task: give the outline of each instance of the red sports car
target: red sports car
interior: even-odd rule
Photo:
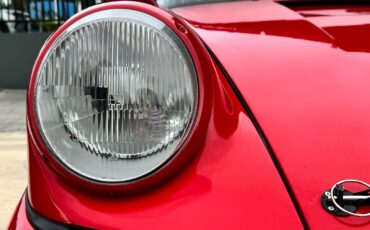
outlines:
[[[265,0],[231,1],[209,0],[143,0],[103,3],[78,13],[59,28],[45,43],[35,63],[28,90],[27,119],[29,166],[29,185],[9,225],[9,229],[258,229],[370,229],[370,223],[370,87],[370,1]]]

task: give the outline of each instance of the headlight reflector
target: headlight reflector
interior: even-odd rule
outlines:
[[[112,9],[94,13],[79,20],[62,33],[52,45],[43,60],[37,77],[35,99],[35,107],[38,124],[41,135],[56,159],[73,172],[87,179],[102,182],[120,183],[138,179],[156,170],[173,157],[187,138],[194,121],[198,104],[198,85],[196,71],[190,55],[182,41],[172,30],[159,20],[147,14],[127,9]]]

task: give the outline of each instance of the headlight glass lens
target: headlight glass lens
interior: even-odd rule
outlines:
[[[191,57],[182,41],[170,28],[154,17],[134,10],[115,9],[98,12],[81,19],[72,25],[54,42],[42,62],[36,83],[35,108],[41,135],[54,156],[67,168],[77,174],[88,179],[101,182],[126,182],[137,179],[159,168],[173,156],[187,138],[196,114],[198,99],[198,90],[197,75]]]

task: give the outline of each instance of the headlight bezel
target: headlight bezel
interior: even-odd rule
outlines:
[[[186,163],[195,154],[197,149],[203,141],[208,125],[211,107],[212,98],[211,86],[211,76],[214,71],[207,52],[197,36],[185,23],[170,13],[154,6],[146,4],[134,2],[113,2],[99,5],[90,8],[75,15],[58,29],[55,33],[51,35],[42,48],[36,61],[32,73],[28,93],[27,105],[28,127],[32,139],[41,155],[57,173],[69,181],[82,187],[99,191],[119,192],[136,192],[141,189],[147,188],[153,186],[169,177]],[[37,122],[37,116],[33,99],[36,91],[36,85],[38,74],[43,60],[50,48],[57,40],[61,34],[77,21],[89,15],[101,11],[110,10],[112,9],[128,9],[142,12],[158,19],[171,29],[182,41],[187,49],[193,61],[198,77],[198,110],[196,113],[192,129],[175,154],[158,169],[150,174],[132,181],[116,183],[106,183],[99,181],[94,181],[77,174],[64,166],[49,149],[42,137]]]

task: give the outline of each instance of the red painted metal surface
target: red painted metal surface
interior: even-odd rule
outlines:
[[[207,140],[202,148],[197,151],[197,157],[177,175],[165,183],[154,189],[134,196],[124,197],[110,197],[95,195],[91,192],[81,190],[61,179],[51,168],[47,166],[30,138],[29,150],[30,180],[30,195],[33,206],[40,214],[55,220],[101,229],[145,229],[149,227],[153,229],[204,229],[208,228],[217,229],[245,229],[249,228],[270,229],[278,226],[284,229],[300,229],[302,226],[289,197],[265,148],[250,120],[243,111],[233,92],[221,76],[215,76],[219,80],[212,88],[214,95],[212,113],[207,134]]]
[[[10,222],[7,229],[10,230],[32,230],[34,229],[30,224],[28,220],[26,215],[25,202],[25,197],[24,194],[20,200],[19,204],[18,204]]]
[[[178,8],[175,12],[191,22],[199,35],[215,54],[232,78],[250,107],[272,146],[293,190],[310,228],[315,229],[347,229],[351,227],[358,229],[370,229],[370,218],[334,217],[323,210],[320,203],[321,194],[339,180],[353,178],[370,182],[370,118],[370,55],[369,51],[370,21],[368,15],[341,16],[337,14],[316,17],[305,15],[276,3],[268,2],[238,2],[234,3],[215,4],[211,7],[206,5]],[[262,13],[267,5],[270,10],[268,14]],[[362,6],[368,12],[370,7]]]
[[[28,191],[32,207],[40,214],[53,220],[100,229],[179,229],[203,229],[207,228],[218,229],[244,229],[249,228],[270,229],[278,226],[285,229],[301,229],[302,225],[283,184],[254,126],[241,107],[236,97],[219,70],[215,68],[213,63],[198,39],[181,21],[160,9],[148,5],[135,3],[112,3],[92,8],[74,17],[71,21],[97,10],[115,8],[127,8],[141,10],[157,17],[175,30],[180,27],[183,32],[178,34],[183,40],[192,55],[199,74],[202,98],[200,116],[192,138],[202,143],[199,147],[190,141],[186,148],[196,156],[192,157],[182,152],[178,155],[187,158],[163,170],[164,174],[178,172],[166,181],[158,178],[154,179],[163,182],[158,187],[130,196],[121,196],[117,195],[122,187],[105,187],[82,181],[67,172],[51,158],[37,130],[33,105],[34,82],[41,58],[54,40],[70,23],[66,23],[49,40],[43,48],[35,65],[28,94],[28,137],[30,182]],[[101,189],[114,192],[110,196],[96,193]],[[145,188],[151,181],[141,187],[132,187],[131,192]],[[185,160],[190,161],[185,165]]]
[[[288,7],[268,1],[252,2],[239,2],[202,5],[179,8],[174,11],[186,19],[215,54],[238,87],[270,142],[311,229],[346,229],[350,227],[369,229],[370,223],[368,218],[344,218],[331,216],[322,209],[320,203],[321,193],[340,180],[352,177],[369,182],[370,138],[370,79],[370,43],[365,42],[370,38],[368,7],[333,6],[329,7]],[[185,160],[173,165],[183,169],[157,187],[133,196],[110,196],[95,194],[98,187],[79,181],[53,161],[38,134],[32,109],[33,87],[31,82],[28,104],[30,184],[29,193],[32,205],[41,215],[54,220],[101,229],[144,229],[150,227],[154,229],[196,229],[203,228],[222,229],[271,228],[293,229],[302,228],[297,214],[278,174],[254,126],[241,107],[234,93],[218,69],[205,63],[209,59],[195,37],[189,38],[193,30],[186,28],[186,33],[180,36],[190,48],[198,69],[210,69],[214,84],[204,85],[204,89],[214,93],[207,101],[205,109],[210,113],[208,120],[204,118],[199,124],[207,136],[200,147],[191,149],[196,156],[185,165]],[[183,23],[160,9],[139,3],[140,10],[154,14],[174,29]],[[28,223],[24,214],[23,198],[11,222],[10,229],[27,229]],[[113,3],[108,7],[137,7],[136,3]],[[54,40],[60,31],[50,39],[49,44]],[[41,54],[46,53],[47,44]],[[111,190],[116,192],[121,188]]]
[[[362,5],[340,5],[338,6],[318,6],[292,7],[292,9],[304,16],[307,20],[321,28],[329,34],[336,42],[341,49],[352,52],[370,52],[370,43],[368,42],[370,38],[370,6]]]

